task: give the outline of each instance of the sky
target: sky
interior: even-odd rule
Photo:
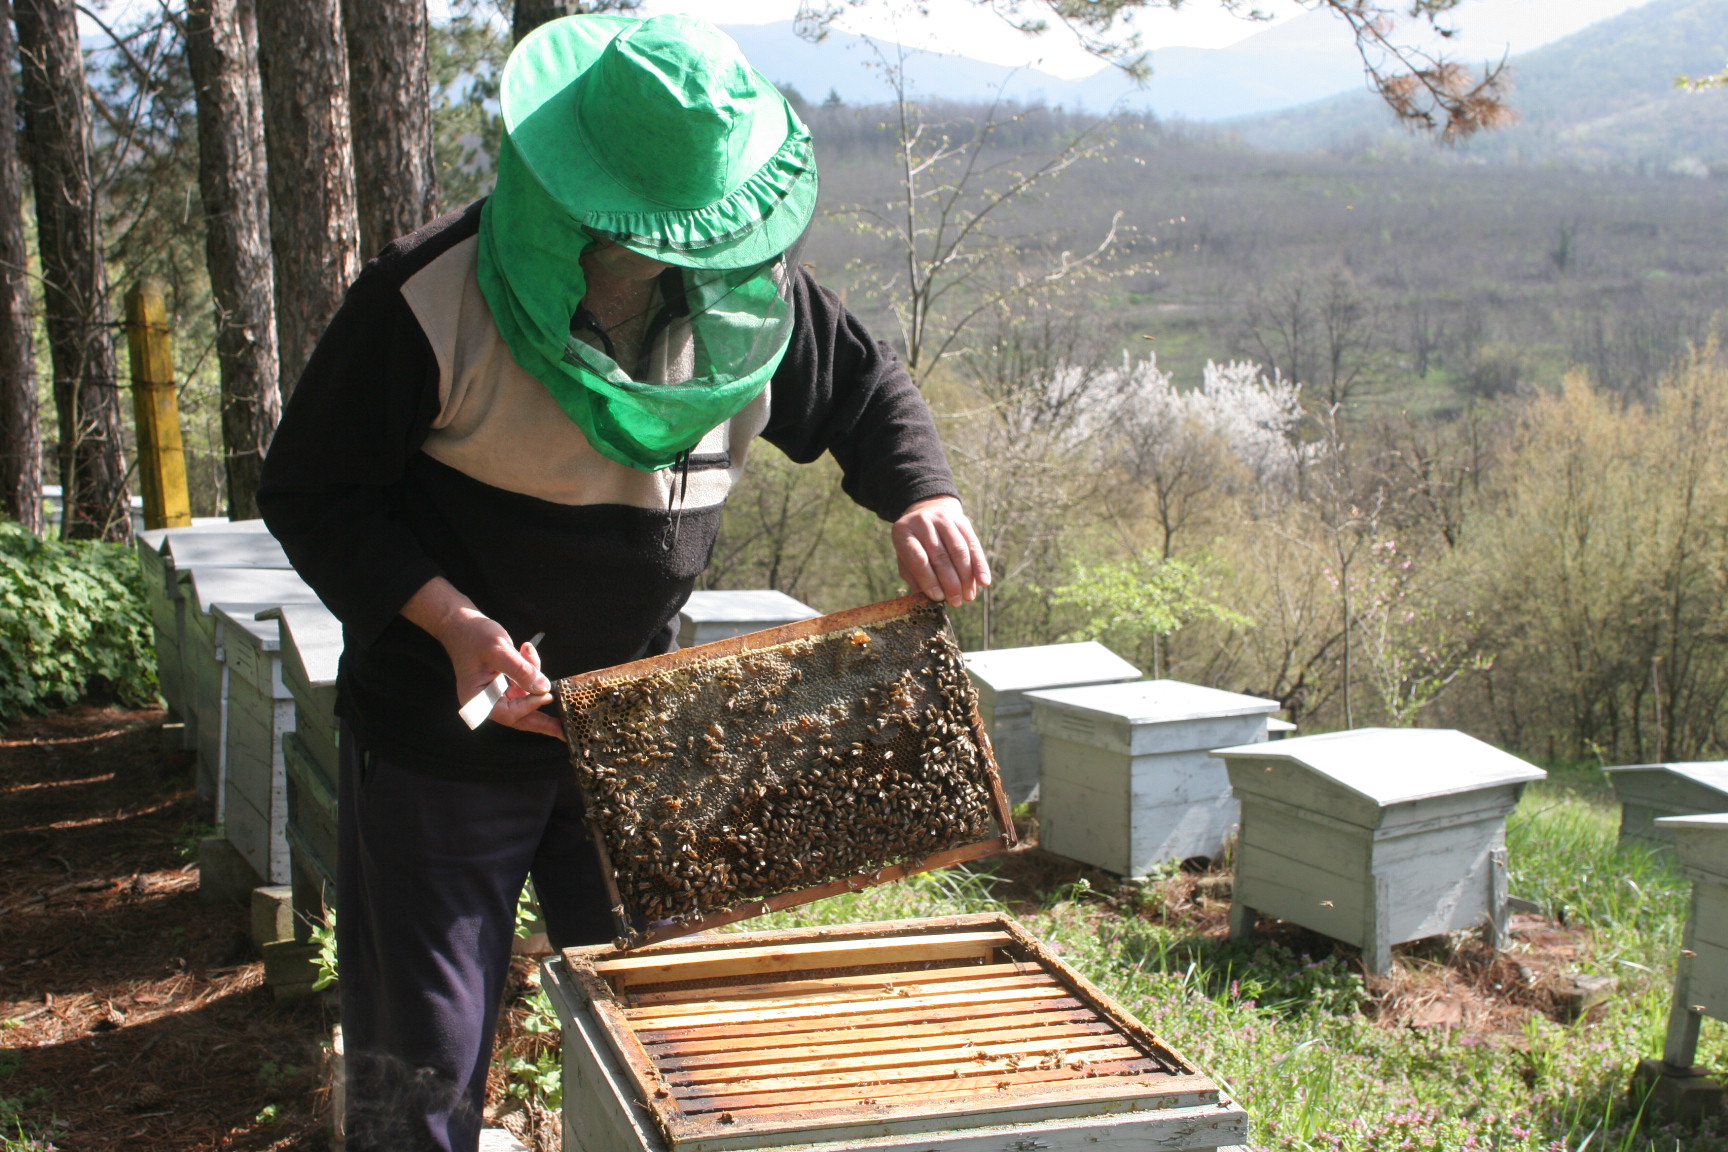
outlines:
[[[1026,37],[968,0],[872,0],[844,14],[838,23],[845,30],[938,51],[953,52],[1004,65],[1030,64],[1058,76],[1077,78],[1099,70],[1101,63],[1078,46],[1072,35],[1057,27],[1040,38]],[[1648,0],[1464,0],[1449,22],[1461,29],[1461,37],[1447,46],[1450,54],[1467,63],[1527,51],[1641,4]],[[1307,11],[1297,0],[1259,0],[1258,6],[1270,14],[1270,22],[1252,21],[1228,14],[1220,0],[1189,0],[1179,12],[1160,9],[1139,14],[1136,23],[1146,47],[1223,48]],[[798,0],[644,0],[641,15],[685,11],[719,24],[767,23],[792,19]],[[927,18],[915,14],[917,8],[929,10]]]

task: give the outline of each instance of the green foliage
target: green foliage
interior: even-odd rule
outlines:
[[[55,1146],[48,1137],[60,1126],[52,1117],[45,1121],[38,1118],[43,1108],[49,1104],[50,1097],[46,1089],[39,1086],[20,1096],[3,1095],[3,1081],[22,1066],[23,1058],[20,1053],[0,1050],[0,1152],[52,1152]]]
[[[313,961],[318,973],[312,985],[313,991],[322,991],[336,983],[339,977],[336,932],[336,909],[325,905],[322,919],[311,927],[308,941],[317,946],[317,954]]]
[[[1218,565],[1204,556],[1193,559],[1132,559],[1076,568],[1069,582],[1053,590],[1053,602],[1078,608],[1087,619],[1069,635],[1074,639],[1105,641],[1118,652],[1141,660],[1146,667],[1156,666],[1156,640],[1170,636],[1187,623],[1204,619],[1243,629],[1253,625],[1247,616],[1212,599],[1208,593],[1215,582]]]
[[[141,573],[134,555],[126,546],[87,541],[66,542],[40,539],[12,521],[0,520],[0,722],[50,706],[70,704],[92,693],[135,707],[147,706],[155,701],[156,684],[151,626],[144,602]]]
[[[522,1031],[541,1040],[532,1056],[512,1055],[500,1063],[507,1077],[509,1093],[516,1098],[534,1101],[553,1113],[562,1106],[562,1065],[559,1046],[560,1024],[549,998],[543,989],[537,989],[526,999],[527,1013],[519,1023]]]

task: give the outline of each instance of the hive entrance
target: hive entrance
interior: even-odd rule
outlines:
[[[622,946],[670,937],[999,850],[1011,843],[1011,827],[969,679],[940,605],[909,597],[558,681],[558,694],[577,779],[606,862]]]

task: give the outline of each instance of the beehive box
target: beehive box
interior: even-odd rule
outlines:
[[[1703,1017],[1728,1020],[1728,812],[1702,815],[1661,818],[1660,830],[1674,845],[1683,869],[1693,884],[1689,914],[1677,963],[1674,989],[1662,1060],[1674,1070],[1689,1070],[1693,1066]]]
[[[1507,897],[1505,822],[1528,782],[1546,777],[1542,770],[1459,731],[1423,729],[1364,729],[1219,749],[1241,808],[1230,923],[1233,940],[1251,934],[1257,913],[1282,918],[1361,948],[1369,972],[1387,972],[1393,944],[1484,925],[1495,947],[1503,940]]]
[[[151,530],[139,536],[138,551],[151,613],[160,690],[172,717],[183,722],[184,747],[196,749],[196,716],[191,667],[194,658],[186,650],[187,611],[182,589],[184,576],[195,566],[288,568],[288,564],[278,544],[268,535],[261,520],[196,524],[183,528]]]
[[[544,984],[563,1024],[565,1147],[586,1152],[714,1152],[781,1147],[958,1152],[1079,1152],[1080,1148],[1179,1152],[1239,1145],[1247,1136],[1246,1114],[1188,1061],[1049,952],[1006,915],[990,914],[766,933],[708,934],[621,955],[603,947],[569,950],[547,962]]]
[[[1728,761],[1671,763],[1618,766],[1605,769],[1623,812],[1618,839],[1668,849],[1674,847],[1672,830],[1657,822],[1664,817],[1705,814],[1728,811]]]
[[[257,619],[253,614],[232,612],[218,604],[214,610],[221,622],[228,687],[223,752],[219,776],[217,813],[224,835],[258,876],[260,884],[285,885],[290,879],[288,847],[285,835],[287,807],[282,737],[294,729],[294,702],[284,682],[279,649],[279,626],[274,619]]]
[[[1170,860],[1220,856],[1238,818],[1226,768],[1207,753],[1214,748],[1264,741],[1278,702],[1171,680],[1159,680],[1031,692],[1032,726],[1041,739],[1040,845],[1046,850],[1128,877],[1143,877]]]
[[[941,606],[915,596],[716,642],[562,680],[555,685],[579,786],[603,861],[623,945],[667,938],[999,851],[1013,843],[1012,826],[971,688]]]
[[[233,616],[255,616],[257,612],[288,603],[317,603],[316,594],[290,570],[197,567],[177,573],[184,604],[183,676],[189,708],[189,726],[195,726],[196,780],[199,795],[214,800],[222,766],[226,737],[225,714],[228,686],[225,621],[213,611],[219,603]]]
[[[687,648],[820,616],[815,609],[781,592],[769,590],[709,590],[692,592],[678,616],[678,645]]]
[[[1101,644],[1091,641],[971,652],[965,655],[968,672],[978,693],[980,712],[993,745],[1006,796],[1012,804],[1027,802],[1038,794],[1040,779],[1040,741],[1031,724],[1031,704],[1026,695],[1030,691],[1139,680],[1142,672]]]
[[[294,730],[283,735],[282,743],[287,802],[286,835],[297,937],[304,939],[307,925],[321,921],[326,900],[333,891],[336,862],[336,791],[339,774],[339,725],[335,714],[337,673],[343,644],[340,622],[321,604],[285,605],[268,613],[279,621],[283,680],[294,701]]]

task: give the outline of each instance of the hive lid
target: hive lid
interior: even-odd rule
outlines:
[[[261,519],[230,521],[225,518],[195,518],[192,525],[172,528],[149,529],[138,533],[137,538],[143,546],[160,552],[166,540],[172,537],[188,536],[211,533],[264,533],[268,531]]]
[[[574,676],[555,683],[575,774],[602,859],[622,947],[674,937],[997,852],[1013,844],[1012,823],[972,690],[940,605],[911,596]]]
[[[1681,762],[1615,766],[1603,769],[1608,774],[1666,773],[1682,777],[1714,790],[1728,793],[1728,761]]]
[[[1657,826],[1671,829],[1728,830],[1728,813],[1706,814],[1662,817],[1653,821]]]
[[[1277,711],[1281,706],[1277,701],[1230,692],[1174,680],[1152,680],[1043,690],[1027,693],[1027,698],[1039,704],[1109,719],[1125,720],[1134,725],[1263,714]]]
[[[978,651],[965,654],[967,669],[974,680],[983,683],[999,694],[1114,681],[1138,680],[1142,674],[1140,670],[1097,641],[1081,642]]]
[[[706,590],[692,592],[679,615],[695,623],[714,622],[744,622],[783,623],[818,617],[817,610],[779,591],[767,590]]]
[[[1213,750],[1212,755],[1228,759],[1282,760],[1305,767],[1382,806],[1543,779],[1547,773],[1527,762],[1464,733],[1453,730],[1371,728],[1299,737]]]
[[[256,605],[254,611],[285,603],[317,603],[319,598],[293,570],[238,567],[195,567],[181,572],[179,582],[187,590],[187,594],[206,614],[216,602]]]
[[[301,603],[277,606],[260,613],[259,618],[279,621],[283,658],[294,666],[302,680],[315,687],[335,684],[343,647],[342,622],[321,603]]]
[[[166,537],[161,549],[168,567],[176,569],[204,566],[244,568],[286,569],[292,567],[281,546],[272,535],[261,531],[206,531],[193,533],[174,533]]]
[[[275,651],[279,649],[280,640],[278,624],[273,620],[260,620],[257,615],[261,609],[258,605],[246,606],[217,603],[211,606],[211,612],[231,627],[237,628],[256,641],[255,646],[267,651]]]

